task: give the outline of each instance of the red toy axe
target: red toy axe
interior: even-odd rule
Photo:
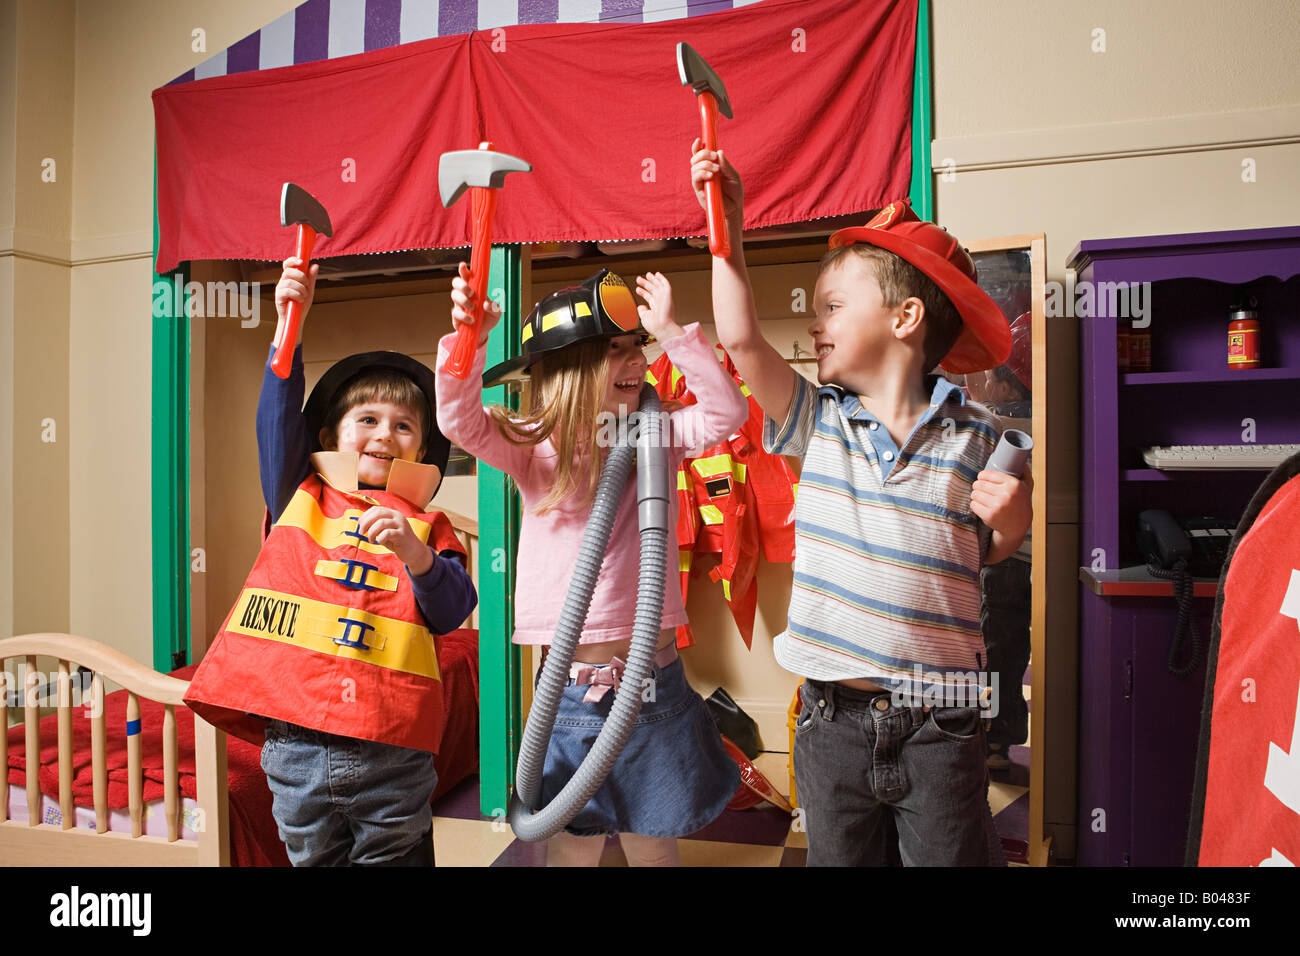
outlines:
[[[691,87],[697,95],[704,145],[707,150],[717,150],[716,120],[718,112],[730,119],[733,115],[725,87],[720,79],[704,59],[687,43],[680,41],[677,45],[678,70],[682,85]],[[730,253],[727,225],[724,213],[720,179],[715,177],[705,182],[707,220],[711,255],[725,259]]]
[[[294,255],[301,260],[303,270],[308,271],[317,233],[332,237],[332,226],[328,215],[322,205],[304,189],[290,182],[283,184],[281,199],[281,222],[284,227],[298,225]],[[288,377],[301,322],[302,308],[299,302],[291,300],[287,303],[285,320],[278,326],[275,338],[276,351],[272,361],[272,370],[281,380]]]
[[[502,187],[506,173],[513,171],[531,171],[531,164],[511,155],[492,151],[492,143],[482,142],[478,149],[443,153],[439,163],[439,191],[444,208],[450,207],[467,188],[472,189],[472,242],[470,279],[476,293],[471,305],[471,325],[462,325],[445,367],[446,372],[462,380],[468,376],[477,346],[478,331],[489,269],[492,221],[494,216],[498,190]]]

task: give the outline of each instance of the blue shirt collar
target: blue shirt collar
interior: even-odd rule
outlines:
[[[818,391],[819,395],[832,396],[848,418],[852,419],[872,421],[878,420],[863,407],[858,396],[837,385],[822,385]],[[954,398],[959,406],[966,405],[966,396],[961,387],[936,374],[925,376],[931,391],[930,406],[932,412]]]

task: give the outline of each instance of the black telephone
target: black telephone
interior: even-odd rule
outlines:
[[[1153,509],[1140,512],[1137,539],[1137,545],[1148,565],[1159,569],[1172,570],[1180,559],[1185,561],[1190,574],[1197,577],[1219,578],[1235,531],[1235,523],[1219,518],[1205,517],[1177,520],[1167,511]]]
[[[1137,544],[1147,563],[1147,571],[1155,577],[1172,580],[1179,613],[1167,660],[1168,671],[1176,677],[1186,677],[1199,666],[1203,649],[1193,616],[1194,576],[1219,578],[1235,531],[1235,524],[1214,518],[1185,519],[1179,523],[1168,511],[1153,509],[1139,513]],[[1180,664],[1187,635],[1191,641],[1191,654]]]

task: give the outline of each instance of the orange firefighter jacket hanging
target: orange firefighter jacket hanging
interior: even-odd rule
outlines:
[[[426,513],[390,491],[343,492],[314,474],[302,483],[268,534],[241,593],[189,687],[184,701],[198,714],[221,729],[260,745],[267,717],[328,733],[436,752],[444,729],[444,710],[435,636],[426,628],[402,560],[382,546],[371,543],[356,531],[360,516],[374,503],[405,513],[415,533],[436,551],[464,552],[447,518],[439,512]]]
[[[785,460],[762,450],[763,413],[724,350],[723,363],[747,397],[750,415],[739,431],[696,457],[685,459],[678,471],[678,544],[683,602],[687,597],[688,583],[696,556],[717,555],[718,563],[709,573],[712,580],[721,583],[728,606],[747,646],[751,646],[757,596],[756,575],[760,549],[769,562],[791,562],[794,548],[793,507],[797,480]],[[663,400],[688,405],[696,402],[680,373],[663,354],[650,368],[647,377]],[[688,624],[678,628],[678,646],[689,646],[695,643]]]

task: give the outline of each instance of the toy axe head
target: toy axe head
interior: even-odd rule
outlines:
[[[722,115],[730,119],[733,115],[724,84],[707,62],[687,43],[680,41],[677,45],[677,58],[679,73],[682,85],[691,87],[697,95],[707,91],[714,95],[718,110]]]
[[[502,188],[506,173],[513,171],[531,172],[531,166],[528,162],[513,156],[482,147],[474,150],[466,150],[443,153],[440,158],[438,175],[440,196],[444,207],[451,207],[468,187]]]
[[[293,183],[287,182],[283,185],[280,205],[282,226],[286,227],[298,224],[310,225],[319,235],[332,236],[332,226],[328,215],[324,208],[310,193]]]

